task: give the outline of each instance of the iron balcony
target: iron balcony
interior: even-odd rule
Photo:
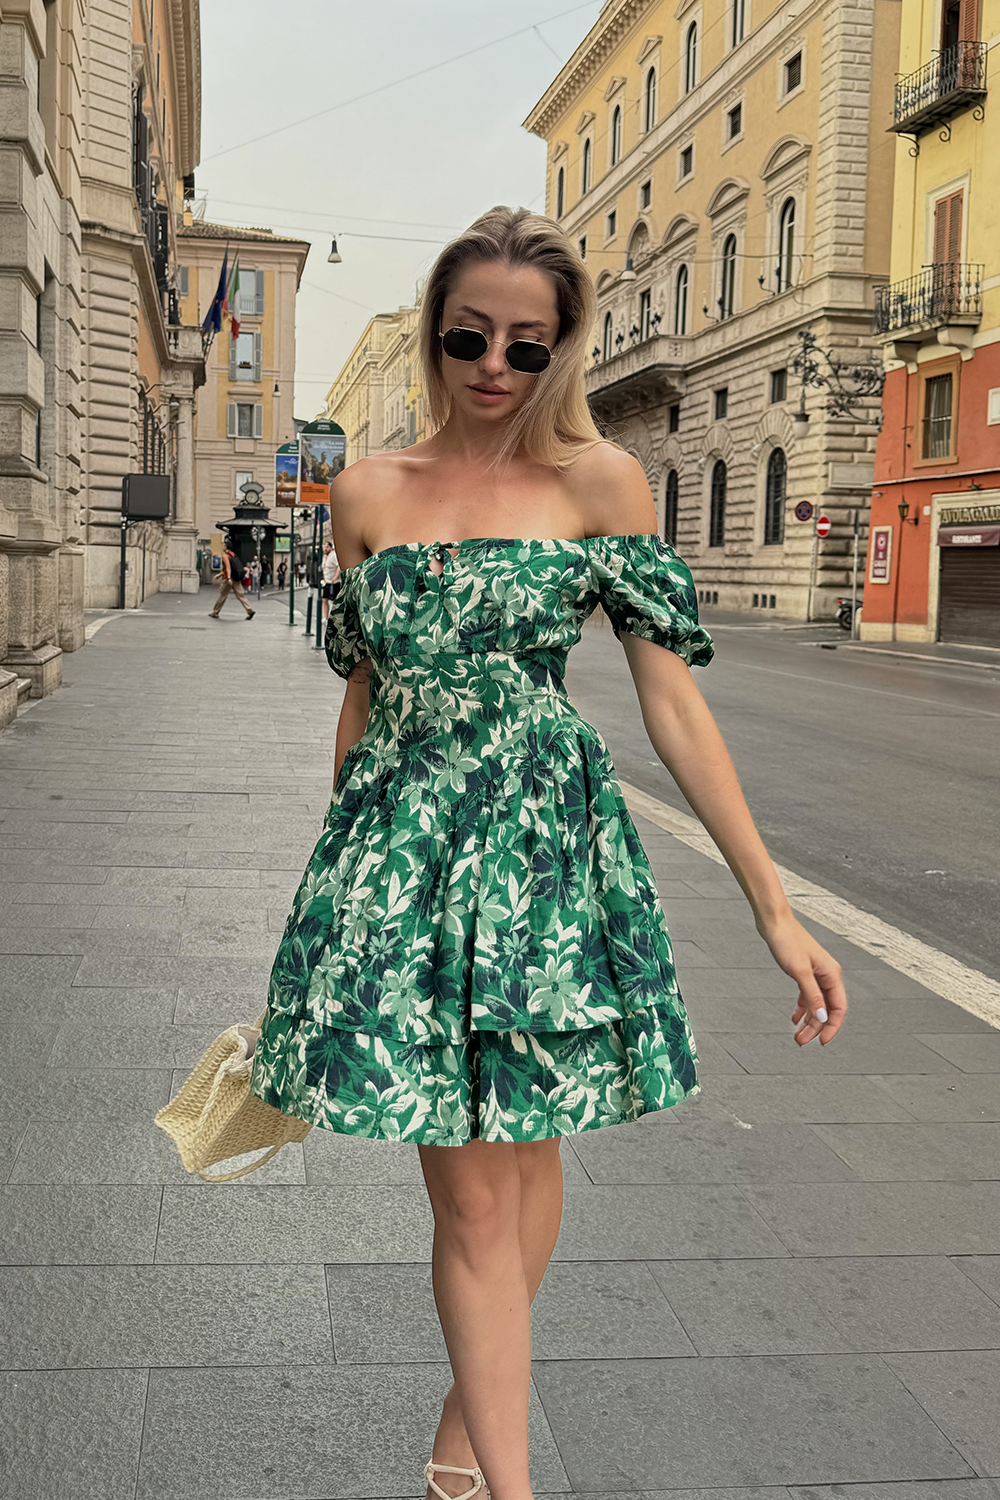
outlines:
[[[875,289],[875,330],[878,335],[901,330],[938,326],[949,323],[976,324],[982,315],[981,285],[984,267],[980,264],[940,263],[926,266],[921,272],[904,280]]]
[[[895,89],[893,124],[888,128],[893,132],[918,137],[970,107],[979,104],[986,95],[986,42],[961,41],[936,55],[931,61],[912,73],[898,79]]]

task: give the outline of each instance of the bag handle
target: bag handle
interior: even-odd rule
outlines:
[[[224,1183],[236,1180],[256,1170],[264,1165],[277,1154],[284,1142],[280,1142],[267,1150],[265,1154],[241,1168],[229,1173],[221,1174],[209,1174],[199,1169],[196,1174],[208,1183]]]

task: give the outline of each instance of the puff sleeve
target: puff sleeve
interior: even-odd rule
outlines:
[[[690,571],[670,545],[654,534],[594,538],[590,539],[591,567],[599,598],[618,638],[623,632],[647,639],[676,653],[689,665],[705,666],[712,660],[714,649],[710,636],[699,623],[696,593]]]
[[[330,666],[340,677],[347,679],[353,669],[370,655],[363,633],[353,580],[345,575],[341,586],[331,603],[324,641],[326,655]]]

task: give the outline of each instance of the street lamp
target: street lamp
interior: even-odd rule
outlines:
[[[885,370],[881,365],[871,362],[852,364],[835,359],[808,329],[800,329],[797,334],[800,349],[792,361],[791,369],[801,377],[799,409],[791,417],[793,433],[799,439],[808,434],[809,415],[805,408],[806,387],[811,385],[826,392],[825,410],[832,416],[859,422],[874,422],[875,427],[881,427],[882,411],[873,416],[857,407],[867,399],[881,397],[885,380]],[[826,365],[821,369],[820,361]]]
[[[330,253],[327,258],[328,262],[334,264],[342,263],[342,258],[338,251],[336,237],[332,238]]]

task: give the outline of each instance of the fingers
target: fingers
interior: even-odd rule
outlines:
[[[799,986],[799,996],[792,1018],[798,1028],[795,1033],[795,1040],[801,1047],[819,1035],[821,1046],[826,1045],[837,1033],[847,1012],[847,1002],[840,966],[820,947],[810,956],[810,967],[792,974]]]

